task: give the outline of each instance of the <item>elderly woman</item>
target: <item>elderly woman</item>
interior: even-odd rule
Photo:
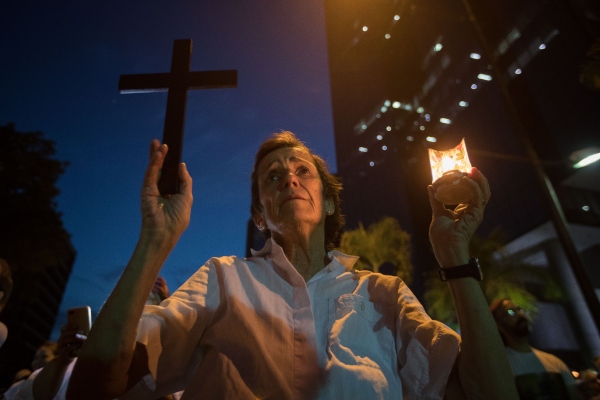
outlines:
[[[126,399],[153,398],[185,389],[183,399],[309,399],[316,398],[363,399],[390,398],[423,399],[459,398],[498,399],[516,398],[509,366],[499,336],[477,281],[472,277],[452,274],[452,268],[469,264],[468,244],[481,219],[490,192],[485,177],[475,169],[461,182],[472,191],[472,201],[451,211],[435,200],[431,186],[429,192],[434,215],[429,235],[439,264],[446,270],[460,322],[462,340],[443,324],[431,320],[401,279],[351,269],[356,258],[333,250],[333,243],[344,222],[340,210],[340,182],[327,171],[326,164],[290,132],[279,133],[266,140],[258,150],[252,175],[252,216],[258,228],[271,237],[263,248],[248,259],[233,257],[212,258],[169,298],[159,306],[144,306],[144,301],[168,255],[189,223],[192,200],[192,181],[184,164],[179,165],[180,193],[162,198],[156,183],[168,147],[155,140],[151,143],[150,159],[142,190],[142,232],[133,256],[93,326],[74,371],[68,395],[69,399],[114,398],[125,394]]]

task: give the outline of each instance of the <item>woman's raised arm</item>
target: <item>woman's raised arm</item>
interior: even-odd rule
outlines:
[[[184,163],[179,165],[179,174],[180,186],[179,193],[165,197],[160,195],[157,185],[161,167],[168,149],[166,145],[161,145],[156,139],[151,142],[149,163],[146,170],[141,194],[142,227],[139,240],[131,258],[115,288],[102,308],[81,350],[73,372],[67,394],[67,399],[112,399],[118,397],[139,380],[148,370],[146,355],[136,349],[136,338],[138,323],[146,300],[155,282],[162,265],[189,223],[192,203],[192,180]]]
[[[454,398],[453,393],[463,394],[470,399],[518,399],[513,376],[499,333],[479,284],[474,278],[466,277],[448,280],[458,318],[462,340],[460,353],[456,366],[456,373],[452,374],[448,383],[447,398]],[[444,205],[435,199],[433,188],[428,187],[433,216],[429,234],[435,255],[441,268],[449,268],[469,263],[469,243],[476,229],[482,221],[484,208],[491,195],[487,179],[479,170],[473,168],[468,177],[464,177],[460,184],[468,187],[471,193],[471,199],[468,204],[460,204],[453,210],[446,209]]]

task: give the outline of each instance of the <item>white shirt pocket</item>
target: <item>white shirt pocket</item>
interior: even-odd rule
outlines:
[[[396,358],[393,331],[393,318],[390,314],[391,308],[380,304],[375,304],[356,294],[344,294],[338,298],[329,300],[329,317],[331,325],[328,347],[328,354],[342,363],[348,365],[362,365],[380,369],[396,369]]]

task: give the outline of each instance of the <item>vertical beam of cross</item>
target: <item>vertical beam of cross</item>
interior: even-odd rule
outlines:
[[[164,125],[163,142],[168,145],[169,150],[161,171],[161,175],[158,185],[161,195],[173,194],[178,192],[178,166],[181,160],[183,145],[184,128],[188,89],[237,88],[237,70],[209,71],[190,71],[192,44],[191,39],[174,40],[174,45],[170,73],[164,73],[127,75],[121,75],[119,82],[119,90],[121,94],[134,93],[163,92],[168,91],[167,105]]]

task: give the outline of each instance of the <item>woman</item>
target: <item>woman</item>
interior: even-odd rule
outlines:
[[[69,388],[68,398],[116,398],[135,385],[125,398],[150,398],[185,389],[184,399],[218,398],[433,398],[516,398],[510,370],[501,342],[478,283],[472,277],[449,280],[461,326],[462,346],[457,335],[440,323],[431,320],[403,282],[398,278],[353,271],[351,267],[356,258],[329,250],[343,222],[339,202],[340,183],[327,170],[324,162],[312,153],[289,131],[270,137],[258,150],[252,175],[252,215],[257,227],[272,237],[263,248],[247,260],[234,257],[212,258],[161,306],[143,309],[145,298],[164,261],[189,222],[192,199],[192,181],[184,164],[179,165],[180,193],[166,198],[160,196],[156,183],[167,149],[156,140],[151,143],[151,157],[142,188],[142,229],[140,239],[129,264],[98,317],[84,345]],[[472,191],[472,202],[451,211],[435,200],[431,186],[429,191],[433,214],[430,236],[436,257],[443,269],[468,263],[468,244],[481,219],[490,192],[484,176],[475,169],[462,183]]]

